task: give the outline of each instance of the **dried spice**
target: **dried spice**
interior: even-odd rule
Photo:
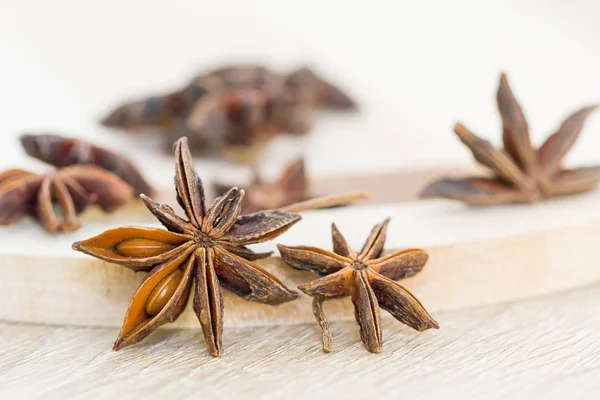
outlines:
[[[376,225],[359,253],[352,250],[336,226],[332,223],[333,252],[313,247],[277,245],[284,261],[294,268],[314,272],[323,277],[298,286],[300,290],[313,297],[313,313],[322,330],[323,351],[330,352],[331,336],[326,318],[321,304],[328,299],[350,295],[355,308],[355,316],[360,328],[361,339],[368,350],[375,353],[380,352],[382,347],[382,337],[379,306],[387,311],[398,320],[419,331],[440,327],[438,323],[432,318],[419,301],[410,292],[395,281],[418,273],[424,266],[428,258],[427,252],[420,249],[410,249],[397,251],[382,257],[389,218],[380,224]]]
[[[27,216],[33,217],[45,228],[51,232],[63,231],[67,232],[77,230],[80,225],[77,215],[84,211],[88,206],[97,205],[106,212],[110,212],[120,207],[129,201],[134,190],[116,175],[97,167],[78,165],[63,168],[47,174],[37,174],[23,170],[15,169],[8,170],[0,174],[0,225],[8,225],[16,222]]]
[[[240,216],[244,191],[234,187],[214,201],[210,208],[206,210],[203,185],[194,168],[186,139],[182,138],[175,143],[176,167],[175,184],[178,202],[185,212],[187,219],[179,218],[169,206],[157,203],[146,196],[141,196],[147,207],[167,229],[140,227],[125,227],[109,230],[95,237],[72,244],[74,249],[112,263],[119,264],[137,271],[151,271],[137,290],[130,304],[120,333],[113,348],[117,350],[140,341],[161,325],[175,321],[184,310],[192,288],[194,293],[193,308],[201,325],[209,351],[214,356],[220,356],[222,349],[223,307],[221,286],[245,299],[271,305],[275,305],[295,299],[297,295],[276,278],[251,261],[267,257],[270,253],[256,253],[245,246],[271,240],[285,232],[302,217],[297,213],[274,210]]]
[[[105,126],[123,129],[130,131],[151,130],[163,133],[167,146],[180,137],[188,136],[190,149],[206,154],[219,154],[234,161],[251,162],[271,137],[283,133],[300,135],[309,132],[313,125],[313,114],[315,109],[322,108],[337,110],[355,109],[355,104],[345,93],[307,68],[303,68],[288,75],[280,75],[260,66],[220,68],[198,76],[182,89],[173,92],[123,104],[107,115],[102,121]]]
[[[595,166],[572,169],[561,168],[562,161],[575,142],[587,117],[597,106],[585,107],[568,117],[554,134],[550,136],[540,148],[536,150],[530,141],[528,125],[522,110],[509,87],[506,76],[502,73],[497,95],[498,106],[503,124],[503,150],[494,148],[489,142],[476,136],[458,122],[453,129],[460,139],[472,152],[478,162],[491,170],[493,177],[471,177],[460,179],[440,179],[430,184],[420,195],[425,198],[440,197],[460,200],[472,205],[487,205],[507,203],[530,203],[546,198],[583,192],[594,188],[600,179],[600,166]]]
[[[274,182],[264,182],[260,177],[257,171],[254,171],[254,178],[252,183],[244,189],[246,193],[245,200],[241,210],[243,214],[250,213],[262,210],[281,208],[310,198],[308,191],[308,180],[305,172],[305,168],[303,159],[297,159],[288,165],[280,177]],[[225,193],[229,186],[217,183],[213,185],[216,192],[220,194]]]
[[[95,165],[115,174],[133,187],[136,195],[143,193],[152,195],[152,188],[145,180],[139,171],[123,156],[80,139],[64,137],[51,134],[45,134],[35,135],[27,134],[21,136],[20,140],[27,154],[42,161],[57,167],[64,167],[72,165]]]

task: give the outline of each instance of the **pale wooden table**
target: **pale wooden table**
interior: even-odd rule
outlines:
[[[213,358],[206,353],[200,330],[158,330],[142,344],[114,353],[109,349],[118,331],[112,328],[86,328],[0,323],[0,399],[39,397],[60,399],[149,398],[298,398],[401,398],[420,399],[439,398],[484,399],[521,398],[581,398],[598,399],[600,386],[600,286],[515,303],[437,313],[442,329],[419,334],[392,320],[386,319],[383,326],[384,348],[381,354],[368,354],[360,341],[356,324],[348,322],[334,322],[331,327],[334,338],[332,354],[321,353],[317,324],[291,326],[226,329],[224,339],[225,353],[220,359]]]

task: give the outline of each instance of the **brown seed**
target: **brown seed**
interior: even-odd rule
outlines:
[[[118,254],[127,257],[151,257],[156,256],[172,249],[174,246],[154,240],[141,238],[133,238],[122,241],[118,244],[115,249]]]
[[[181,270],[179,269],[170,274],[157,284],[148,297],[145,309],[146,313],[151,316],[157,315],[165,306],[177,288],[178,285],[182,278],[183,274]]]

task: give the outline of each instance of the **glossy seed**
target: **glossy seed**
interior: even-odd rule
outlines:
[[[148,315],[153,316],[157,315],[165,306],[176,290],[178,285],[182,278],[183,272],[179,269],[170,274],[158,283],[151,292],[147,300],[145,310]]]
[[[119,255],[127,257],[133,257],[140,258],[157,256],[172,249],[174,246],[150,239],[138,238],[131,238],[133,239],[128,239],[121,242],[116,246],[115,250]]]

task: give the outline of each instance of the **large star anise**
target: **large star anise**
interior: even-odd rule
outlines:
[[[77,165],[63,168],[46,174],[37,174],[19,169],[11,169],[0,174],[0,225],[6,225],[14,223],[26,216],[31,216],[50,232],[63,231],[74,231],[80,227],[80,222],[76,216],[82,212],[90,205],[97,204],[106,212],[112,211],[127,203],[132,196],[133,188],[111,172],[92,166]]]
[[[350,295],[355,308],[355,317],[360,327],[361,339],[368,350],[375,353],[380,352],[382,347],[382,337],[379,306],[391,313],[395,318],[418,331],[440,327],[413,294],[395,281],[418,273],[424,266],[428,258],[427,252],[420,249],[410,249],[398,251],[382,257],[389,218],[380,224],[376,225],[359,253],[353,251],[335,225],[332,225],[333,253],[319,248],[304,246],[291,246],[277,245],[284,261],[296,269],[310,270],[324,277],[298,286],[301,291],[313,297],[313,311],[322,331],[323,351],[330,352],[331,338],[327,321],[322,309],[322,302],[327,299]]]
[[[460,200],[473,205],[481,205],[534,202],[544,198],[583,192],[594,188],[600,179],[600,166],[596,166],[572,169],[562,169],[561,165],[562,161],[575,142],[587,117],[597,106],[586,107],[569,116],[562,124],[556,133],[550,136],[537,151],[530,141],[528,126],[522,110],[509,87],[506,75],[502,74],[500,80],[497,96],[498,107],[502,118],[504,150],[496,149],[487,141],[476,136],[458,122],[453,129],[460,139],[472,152],[477,161],[492,171],[493,177],[472,177],[461,179],[441,179],[431,183],[421,194],[421,198],[441,197]]]
[[[135,293],[128,310],[120,333],[114,345],[115,350],[139,342],[161,325],[175,321],[183,311],[193,287],[194,297],[193,308],[201,325],[210,353],[219,357],[222,348],[223,304],[220,285],[244,299],[274,305],[295,299],[297,295],[275,277],[250,260],[268,257],[270,253],[257,254],[244,246],[270,240],[280,235],[301,219],[300,214],[281,211],[265,211],[239,217],[244,191],[234,188],[215,200],[210,208],[206,211],[203,185],[194,168],[186,138],[176,141],[176,168],[175,183],[178,200],[188,219],[179,218],[169,206],[159,204],[142,194],[142,199],[148,208],[167,229],[139,227],[125,227],[109,230],[95,237],[73,244],[73,248],[103,260],[125,266],[137,271],[151,271]]]

